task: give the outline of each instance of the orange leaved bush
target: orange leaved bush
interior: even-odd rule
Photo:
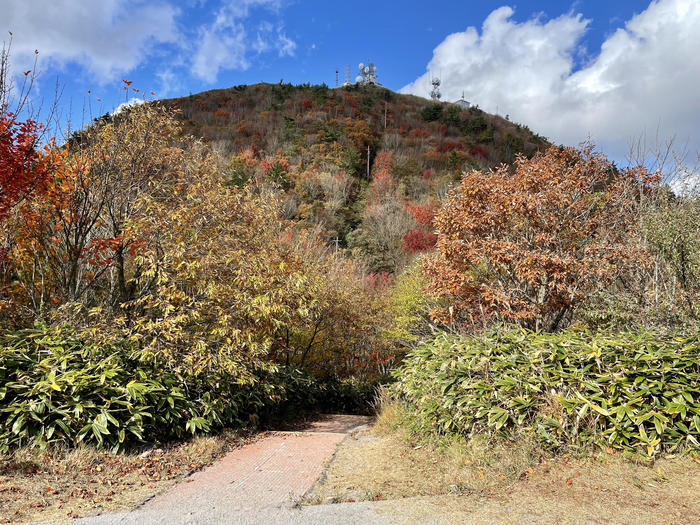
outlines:
[[[512,321],[533,329],[556,330],[570,322],[576,307],[594,291],[624,277],[638,266],[647,264],[649,257],[642,243],[638,241],[639,201],[658,184],[658,179],[642,168],[619,170],[589,144],[580,149],[552,147],[547,151],[530,159],[519,157],[513,168],[503,166],[492,172],[477,171],[464,175],[460,186],[451,192],[438,213],[435,222],[439,237],[435,254],[427,260],[424,268],[430,281],[430,291],[439,301],[439,307],[432,312],[436,321],[466,327],[485,324],[486,319]]]

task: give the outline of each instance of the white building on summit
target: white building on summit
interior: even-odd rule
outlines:
[[[455,103],[464,109],[468,109],[472,106],[471,105],[464,97],[464,91],[461,98],[457,101]]]

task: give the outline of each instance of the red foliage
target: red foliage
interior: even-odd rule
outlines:
[[[252,134],[251,133],[248,127],[244,124],[240,124],[237,128],[237,134],[247,137],[248,137]]]
[[[49,178],[51,163],[50,157],[37,151],[38,133],[43,127],[30,119],[25,122],[15,122],[13,114],[9,114],[0,120],[0,222],[5,220],[13,207],[23,199],[30,198],[44,191]]]
[[[285,171],[289,170],[290,166],[289,162],[284,159],[279,160],[277,159],[268,160],[270,159],[264,159],[259,163],[265,175],[267,175],[270,169],[277,164],[279,164],[281,168]]]
[[[365,286],[367,290],[374,292],[383,292],[392,284],[394,276],[388,272],[380,272],[378,273],[370,273],[366,276],[365,281]]]
[[[437,240],[437,235],[423,228],[420,228],[411,230],[403,236],[403,246],[406,251],[413,253],[430,250],[435,247]]]
[[[487,160],[489,155],[488,150],[487,151],[484,147],[477,145],[474,146],[470,148],[470,153],[471,155],[476,157],[480,157]]]
[[[534,329],[556,330],[565,324],[578,304],[601,288],[638,271],[650,262],[644,244],[639,243],[639,193],[654,190],[657,181],[642,169],[618,170],[601,155],[594,153],[590,144],[582,149],[551,147],[547,152],[530,159],[519,157],[515,164],[515,172],[505,165],[490,172],[474,171],[464,176],[460,185],[443,203],[435,219],[440,238],[435,256],[426,263],[425,269],[432,295],[449,302],[433,312],[434,319],[447,323],[478,320],[488,313],[501,320],[515,321]]]
[[[346,105],[354,109],[358,109],[356,104],[355,99],[351,94],[347,93],[346,92],[343,96],[344,102]]]
[[[434,203],[431,203],[427,205],[417,205],[408,203],[407,210],[417,223],[424,226],[432,226],[436,211],[436,207]]]
[[[427,169],[423,171],[423,175],[422,176],[423,180],[429,180],[433,175],[434,174],[432,169]]]
[[[370,184],[368,194],[368,206],[371,206],[379,202],[383,201],[386,197],[395,193],[397,185],[395,180],[387,170],[382,170],[374,174],[373,180]]]
[[[311,109],[313,105],[311,100],[307,99],[306,99],[302,101],[302,106],[304,110],[309,110]]]
[[[439,161],[442,159],[441,155],[438,150],[432,149],[427,151],[422,155],[425,160],[435,162]]]
[[[431,136],[429,132],[423,129],[420,128],[412,130],[409,134],[411,136],[421,138],[427,138]]]
[[[453,150],[462,150],[464,147],[460,142],[448,140],[446,140],[440,145],[440,150],[443,154],[449,152]]]
[[[374,163],[374,167],[377,172],[381,171],[385,171],[389,172],[391,169],[393,158],[393,151],[383,150],[385,151],[381,151],[376,155]]]

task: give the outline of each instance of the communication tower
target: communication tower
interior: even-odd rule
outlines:
[[[439,101],[441,97],[441,93],[439,87],[441,83],[440,79],[438,77],[434,77],[431,82],[432,86],[432,91],[430,92],[430,96],[432,100]]]
[[[371,62],[367,64],[360,63],[358,67],[359,69],[359,73],[354,81],[358,84],[365,85],[379,85],[377,77],[377,67]]]
[[[345,69],[345,77],[344,81],[342,85],[344,87],[351,85],[350,76],[350,66],[346,64]]]

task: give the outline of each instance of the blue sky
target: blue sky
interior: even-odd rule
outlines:
[[[428,70],[442,77],[445,100],[457,99],[464,90],[467,99],[488,111],[507,115],[557,142],[574,144],[591,136],[611,157],[622,160],[629,142],[645,134],[648,140],[673,136],[695,154],[699,147],[700,100],[695,88],[700,80],[700,38],[696,29],[700,24],[699,0],[616,1],[522,1],[515,3],[478,1],[444,2],[393,1],[213,0],[0,0],[0,34],[13,33],[13,59],[16,72],[28,69],[35,48],[40,52],[38,96],[51,99],[57,79],[61,87],[64,117],[72,113],[73,125],[80,123],[84,106],[94,117],[112,109],[125,100],[122,79],[129,79],[141,94],[154,92],[156,98],[180,96],[209,89],[258,82],[326,83],[333,87],[337,68],[342,82],[346,63],[354,79],[358,62],[372,60],[379,67],[379,80],[390,89],[427,96]]]

